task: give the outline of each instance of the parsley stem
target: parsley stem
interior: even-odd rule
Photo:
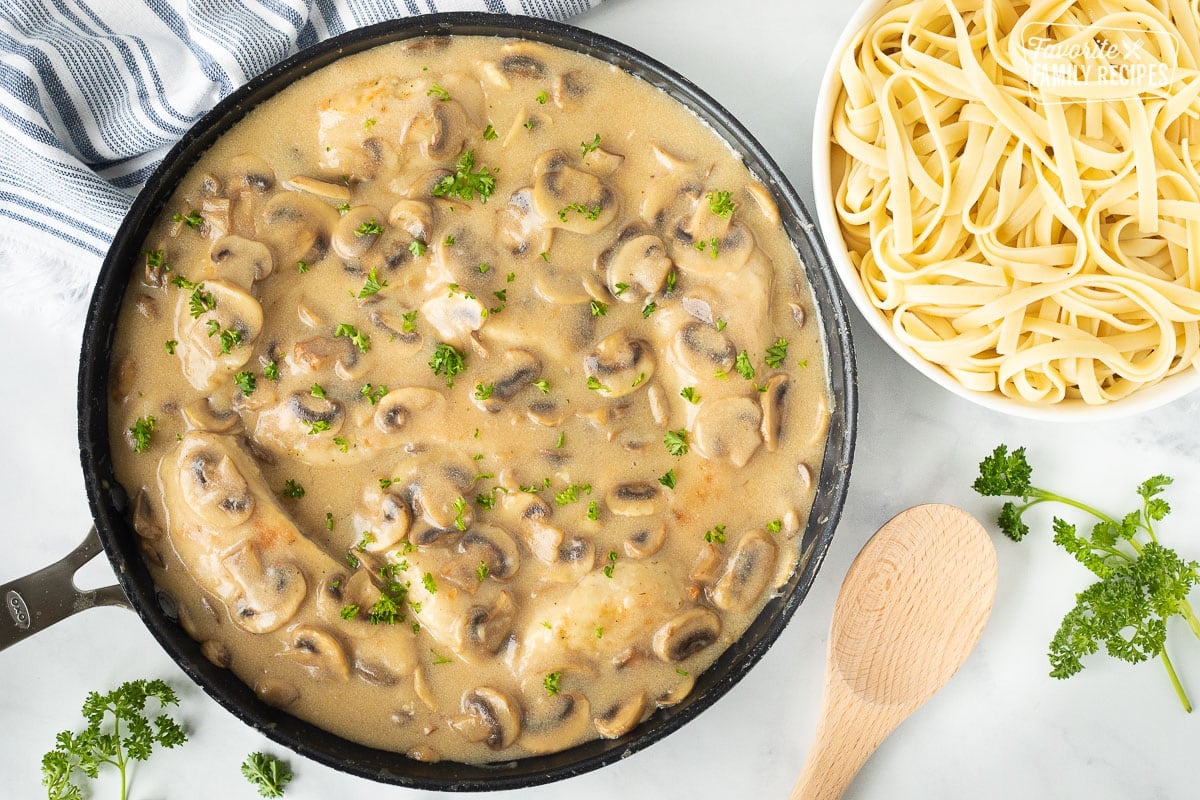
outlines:
[[[1180,681],[1164,646],[1160,653],[1161,658],[1165,668],[1186,713],[1191,713],[1193,709],[1189,698]]]
[[[1041,502],[1051,501],[1061,503],[1084,511],[1118,528],[1122,527],[1121,523],[1108,515],[1084,503],[1050,492],[1032,486],[1025,498],[1034,498],[1018,510],[1022,511]]]

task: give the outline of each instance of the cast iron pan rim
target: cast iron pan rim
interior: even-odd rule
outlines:
[[[613,39],[545,19],[462,11],[412,17],[356,29],[313,46],[268,69],[217,104],[169,152],[132,205],[103,264],[89,308],[82,345],[79,384],[79,442],[88,499],[102,543],[126,596],[160,645],[202,690],[242,721],[298,754],[352,775],[413,788],[449,791],[480,791],[522,788],[564,779],[619,761],[674,731],[727,693],[770,647],[808,591],[832,539],[848,487],[857,419],[857,387],[848,316],[824,246],[796,193],[777,165],[743,126],[709,96],[673,70]],[[698,678],[693,695],[678,708],[657,712],[623,738],[613,741],[597,740],[560,753],[492,765],[426,764],[348,741],[264,704],[237,677],[206,662],[195,643],[168,614],[138,553],[135,535],[125,517],[129,500],[113,476],[107,429],[107,376],[118,310],[147,229],[191,164],[221,134],[256,105],[304,75],[339,58],[381,44],[419,36],[452,34],[526,38],[580,52],[618,65],[685,102],[748,158],[749,165],[783,202],[782,215],[797,246],[807,245],[818,263],[806,265],[824,333],[833,408],[817,498],[805,532],[806,560],[779,597],[772,599],[747,632]]]

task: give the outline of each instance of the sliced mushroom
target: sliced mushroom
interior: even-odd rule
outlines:
[[[545,693],[540,686],[534,692],[542,691],[541,706],[527,709],[525,729],[519,739],[520,745],[531,753],[539,754],[559,751],[580,741],[592,726],[590,703],[583,695],[575,692],[561,693],[543,700]]]
[[[247,363],[252,355],[254,345],[263,328],[263,309],[256,299],[235,284],[221,279],[203,281],[191,293],[181,292],[176,306],[174,332],[182,371],[193,387],[202,391],[211,391]]]
[[[721,630],[721,619],[714,611],[701,606],[693,606],[660,627],[655,633],[652,640],[652,648],[656,656],[661,660],[668,663],[678,663],[706,649],[718,640]]]
[[[310,675],[319,679],[332,678],[343,681],[349,679],[349,665],[344,648],[334,635],[327,631],[314,626],[301,624],[296,626],[291,630],[285,655],[293,661],[306,668]]]
[[[407,232],[413,240],[420,240],[427,243],[432,241],[433,219],[433,208],[426,202],[408,199],[402,199],[394,204],[388,213],[388,222],[390,226],[397,227]]]
[[[309,193],[326,200],[333,201],[339,204],[348,203],[352,197],[349,187],[343,183],[335,183],[301,175],[280,182],[281,186],[286,189]]]
[[[461,703],[462,715],[450,719],[450,726],[458,732],[468,741],[474,743],[483,743],[493,750],[502,750],[511,746],[521,734],[521,710],[517,702],[504,693],[491,687],[483,686],[464,693]]]
[[[564,423],[570,416],[570,412],[566,407],[552,400],[541,399],[531,402],[525,415],[533,422],[544,427],[557,427]]]
[[[230,159],[227,164],[227,185],[231,188],[243,188],[251,190],[257,193],[263,193],[273,188],[275,181],[275,174],[269,164],[260,156],[250,153],[244,153]]]
[[[698,202],[691,218],[682,218],[669,228],[670,240],[670,254],[676,265],[684,271],[714,277],[733,274],[746,264],[756,247],[753,235],[743,224],[735,223],[724,225],[729,222],[710,212],[704,202]]]
[[[590,540],[577,536],[564,540],[558,549],[555,567],[547,576],[552,582],[574,584],[595,567],[596,554],[595,547]]]
[[[656,365],[651,346],[641,339],[631,339],[623,328],[609,335],[599,342],[591,353],[584,358],[584,370],[586,375],[599,383],[598,394],[609,397],[620,397],[630,393],[646,383],[654,374]]]
[[[254,512],[256,502],[246,478],[231,458],[218,450],[209,450],[201,440],[192,439],[184,443],[180,459],[179,485],[183,499],[194,513],[206,522],[222,531],[246,522]]]
[[[472,505],[464,501],[464,494],[472,481],[470,467],[464,468],[454,459],[448,459],[443,463],[423,468],[407,486],[414,512],[428,524],[441,531],[457,530],[462,531],[469,529],[473,521],[474,514]]]
[[[132,517],[134,530],[144,539],[154,540],[161,538],[164,532],[157,519],[147,488],[143,486],[139,490],[134,500]]]
[[[746,191],[755,202],[766,221],[772,226],[780,225],[780,217],[777,205],[770,193],[761,183],[752,181],[745,186]]]
[[[356,639],[371,637],[378,633],[379,627],[370,624],[365,615],[349,618],[343,617],[343,609],[349,606],[356,606],[360,609],[369,609],[381,598],[381,593],[372,581],[371,575],[365,570],[358,570],[348,575],[338,572],[330,574],[322,582],[317,593],[317,608],[319,616],[326,622],[335,626],[339,632]]]
[[[330,241],[335,252],[343,259],[350,260],[362,258],[377,242],[383,231],[384,216],[376,207],[368,205],[360,205],[350,209],[340,217],[333,229]]]
[[[676,705],[686,698],[691,692],[695,683],[695,677],[689,674],[684,676],[672,687],[657,698],[656,702],[657,708],[667,708]]]
[[[524,521],[522,528],[523,540],[534,556],[541,562],[552,565],[558,563],[560,550],[563,546],[566,537],[564,532],[559,528],[539,518],[533,518]]]
[[[676,362],[696,380],[703,380],[711,378],[718,372],[728,373],[734,366],[736,358],[736,348],[727,335],[714,327],[697,321],[689,321],[680,328],[671,342],[671,352]]]
[[[376,634],[357,639],[352,646],[354,672],[368,682],[383,686],[394,686],[402,679],[414,673],[417,663],[414,640],[407,626],[387,629],[386,633],[380,633],[377,625]]]
[[[413,417],[445,405],[445,399],[441,393],[421,387],[403,387],[388,392],[377,402],[374,417],[374,422],[379,431],[385,434],[397,434],[412,422]]]
[[[626,734],[642,720],[646,711],[646,699],[644,695],[639,693],[628,697],[617,703],[593,720],[596,729],[600,736],[607,739],[616,739]]]
[[[327,254],[331,232],[339,221],[338,213],[329,205],[311,194],[289,191],[282,191],[273,195],[267,202],[263,210],[261,237],[272,249],[276,258],[276,263],[293,265],[302,259],[310,264],[321,260]]]
[[[724,570],[709,592],[710,599],[719,609],[730,611],[745,611],[756,603],[770,583],[775,571],[777,548],[775,541],[762,529],[754,529],[743,534],[734,551],[730,554]]]
[[[299,370],[306,372],[317,372],[332,368],[349,373],[358,363],[359,352],[349,338],[339,337],[316,336],[299,341],[294,345],[292,355],[292,365]]]
[[[271,706],[282,709],[287,708],[299,698],[299,692],[294,685],[281,680],[262,676],[254,685],[254,691],[262,701]]]
[[[529,42],[516,41],[505,45],[502,49],[503,54],[499,63],[499,67],[503,74],[511,79],[547,79],[551,73],[546,64],[548,54],[545,49]]]
[[[220,277],[234,282],[246,291],[250,291],[255,281],[263,279],[272,273],[274,266],[273,258],[267,245],[240,236],[230,235],[218,239],[213,245],[210,251],[210,257],[217,270]]]
[[[241,592],[233,599],[235,611],[232,616],[238,626],[252,633],[266,633],[277,629],[287,623],[297,612],[306,595],[307,586],[303,573],[293,564],[287,562],[262,564],[256,546],[244,541],[221,559],[221,563]]]
[[[209,662],[220,668],[228,669],[232,663],[232,655],[228,647],[223,643],[218,640],[207,640],[201,644],[201,652]]]
[[[554,229],[537,209],[534,202],[532,188],[526,187],[513,192],[507,204],[496,216],[496,239],[512,254],[518,256],[535,255],[549,251],[553,241]]]
[[[340,402],[328,397],[314,397],[311,392],[301,390],[292,393],[286,402],[286,407],[293,421],[294,427],[302,431],[307,435],[313,435],[314,426],[334,434],[340,432],[345,420],[344,408]]]
[[[456,651],[467,660],[476,663],[490,659],[498,653],[511,635],[517,609],[509,593],[501,590],[490,603],[471,605],[459,619],[453,634]]]
[[[463,151],[467,139],[469,123],[466,111],[458,100],[435,98],[427,94],[432,87],[432,82],[420,92],[428,98],[403,124],[400,141],[405,144],[416,144],[422,156],[430,162],[443,162],[453,159]]]
[[[717,545],[711,542],[703,542],[700,546],[695,560],[689,574],[689,579],[699,584],[711,584],[717,577],[722,560],[722,554]]]
[[[521,349],[515,349],[505,352],[499,372],[490,376],[492,380],[485,383],[491,388],[486,398],[482,398],[475,394],[472,399],[480,409],[490,413],[498,413],[509,400],[528,387],[541,375],[542,364],[539,358],[527,350]]]
[[[717,327],[721,318],[717,310],[720,306],[718,299],[708,287],[700,286],[688,290],[683,293],[681,299],[681,306],[689,315],[706,325]]]
[[[556,77],[552,91],[552,97],[555,104],[558,108],[566,110],[576,107],[581,99],[589,93],[591,87],[586,74],[581,70],[573,69],[564,72]]]
[[[614,485],[606,495],[606,505],[611,512],[620,516],[633,517],[651,516],[658,513],[665,501],[663,494],[658,487],[647,482],[627,482]]]
[[[486,307],[476,298],[465,293],[448,291],[436,295],[421,305],[421,318],[435,329],[443,342],[455,343],[462,346],[468,342],[471,333],[482,328],[487,315]]]
[[[516,542],[508,532],[496,525],[476,524],[465,533],[457,545],[457,555],[441,572],[454,585],[472,592],[485,580],[505,582],[513,577],[520,565],[520,554]]]
[[[747,397],[726,397],[702,401],[696,416],[692,440],[696,451],[702,456],[711,460],[724,460],[739,468],[745,466],[763,441],[760,429],[762,412],[758,403]]]
[[[629,556],[635,558],[649,558],[659,551],[666,540],[666,530],[665,523],[661,520],[655,520],[639,526],[625,538],[623,545],[624,552]]]
[[[597,261],[606,265],[606,276],[608,288],[617,299],[629,303],[642,303],[647,296],[661,290],[673,264],[661,239],[653,234],[645,233],[617,243],[613,248],[601,254]]]
[[[370,484],[364,492],[360,504],[353,518],[354,529],[358,531],[370,531],[374,539],[363,544],[363,549],[369,552],[380,552],[390,550],[407,537],[412,524],[412,512],[404,498],[390,488],[384,489],[375,484]]]
[[[198,400],[180,410],[187,430],[197,430],[224,434],[240,430],[242,423],[241,417],[235,411],[219,412],[212,407],[210,398],[205,397]]]
[[[596,149],[590,150],[584,155],[581,163],[590,172],[601,177],[607,177],[613,174],[623,164],[625,157],[597,147]]]
[[[782,430],[782,423],[784,416],[784,406],[790,383],[789,377],[784,374],[776,374],[769,379],[766,385],[766,391],[760,394],[760,402],[762,411],[761,432],[767,450],[772,453],[777,450]]]
[[[582,234],[591,234],[603,229],[616,217],[619,205],[615,193],[596,176],[568,165],[568,156],[562,151],[552,150],[541,154],[534,162],[534,182],[532,197],[537,213],[551,226]]]

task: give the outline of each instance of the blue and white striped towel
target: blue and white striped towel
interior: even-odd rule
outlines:
[[[525,14],[562,19],[590,8],[601,0],[0,0],[0,311],[32,306],[60,319],[79,320],[104,253],[131,202],[157,163],[195,120],[233,89],[297,50],[345,31],[387,19],[429,12],[470,10]]]

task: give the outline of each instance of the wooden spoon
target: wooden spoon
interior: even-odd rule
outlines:
[[[832,622],[822,710],[818,730],[805,767],[790,796],[790,800],[822,800],[841,797],[867,759],[898,724],[930,698],[955,673],[979,639],[992,606],[997,581],[996,554],[990,539],[981,525],[965,511],[949,505],[931,504],[908,509],[889,521],[869,541],[851,565],[838,596]]]

